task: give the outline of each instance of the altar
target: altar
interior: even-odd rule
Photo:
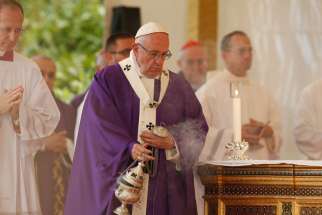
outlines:
[[[205,188],[204,200],[205,214],[210,215],[322,215],[322,161],[287,161],[283,160],[275,161],[253,161],[224,161],[200,163],[197,168],[198,175],[200,176],[201,181]]]

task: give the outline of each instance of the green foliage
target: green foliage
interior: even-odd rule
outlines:
[[[25,11],[24,32],[21,39],[21,47],[22,51],[26,56],[30,56],[42,54],[54,59],[57,67],[57,78],[55,90],[55,94],[60,98],[66,101],[70,100],[73,95],[83,92],[88,86],[95,71],[95,57],[96,53],[102,46],[105,10],[101,0],[23,0],[22,3]]]

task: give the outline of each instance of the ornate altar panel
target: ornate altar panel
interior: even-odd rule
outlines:
[[[311,166],[307,166],[289,163],[290,164],[282,164],[275,163],[271,164],[257,164],[242,166],[226,166],[215,164],[203,164],[198,167],[198,173],[205,188],[205,214],[212,215],[308,215],[322,215],[322,166],[317,165]]]

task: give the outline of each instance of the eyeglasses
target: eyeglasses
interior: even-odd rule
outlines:
[[[149,50],[142,45],[143,44],[137,43],[137,45],[143,49],[149,56],[155,60],[159,59],[160,57],[163,60],[168,60],[172,55],[173,54],[169,50],[163,53],[161,53],[157,51]]]
[[[204,59],[188,59],[185,61],[188,66],[199,65],[197,66],[205,65],[207,61]]]
[[[117,54],[128,57],[130,55],[130,51],[133,49],[130,48],[126,48],[128,49],[124,49],[120,51],[109,51],[109,53],[116,55]]]
[[[253,51],[252,47],[248,48],[245,48],[231,49],[230,50],[235,52],[239,55],[241,56],[247,53],[252,54],[254,50]]]
[[[23,29],[21,28],[16,28],[6,27],[0,26],[0,33],[9,34],[13,31],[15,34],[20,35],[23,31]]]

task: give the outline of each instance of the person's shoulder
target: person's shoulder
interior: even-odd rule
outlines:
[[[216,97],[217,89],[221,87],[222,79],[222,72],[216,71],[215,70],[211,76],[212,77],[207,78],[207,81],[196,91],[196,95],[197,97],[200,101],[205,100],[209,97]]]
[[[14,57],[16,61],[21,62],[27,62],[32,61],[32,60],[21,54],[17,52],[14,52]]]
[[[319,96],[319,94],[322,90],[322,80],[320,79],[311,83],[304,87],[300,93],[300,98],[305,99],[313,99],[317,96]]]
[[[302,94],[307,95],[321,92],[322,88],[322,80],[320,79],[318,80],[317,80],[304,87],[302,91]]]
[[[213,74],[208,78],[206,82],[202,87],[202,88],[206,90],[206,89],[211,88],[218,86],[218,84],[222,83],[222,82],[224,79],[224,75],[225,75],[223,71],[217,70],[212,72]]]
[[[104,69],[99,72],[95,74],[95,78],[98,79],[106,79],[108,77],[110,78],[118,76],[122,73],[122,69],[119,64],[114,64],[109,66],[108,66],[104,68]]]
[[[32,69],[36,69],[39,70],[39,69],[36,63],[31,59],[19,53],[15,52],[14,55],[15,61],[20,64],[22,64],[25,66],[23,67],[28,67]]]
[[[70,104],[67,103],[60,99],[55,96],[54,97],[55,101],[60,110],[69,111],[73,111],[74,109],[74,107]]]
[[[91,87],[100,85],[99,86],[106,89],[110,87],[107,86],[116,86],[118,87],[126,83],[125,81],[126,79],[123,71],[120,65],[118,64],[113,64],[115,65],[108,66],[99,72],[95,74],[93,83],[92,83]]]
[[[311,83],[302,89],[302,90],[299,95],[299,99],[303,102],[299,102],[300,105],[309,105],[307,106],[314,105],[312,106],[318,105],[319,107],[320,103],[319,100],[320,102],[319,96],[320,98],[320,93],[322,90],[322,80],[319,79]]]
[[[40,70],[37,64],[31,59],[21,54],[15,52],[14,55],[14,61],[17,66],[22,73],[23,73],[23,77],[28,79],[30,82],[29,84],[38,82],[38,81],[42,80],[42,75]]]
[[[271,89],[267,86],[266,86],[262,83],[261,83],[257,80],[251,79],[247,79],[248,82],[247,82],[246,86],[249,86],[251,90],[251,92],[260,97],[272,97],[272,92],[268,89]]]
[[[86,91],[80,94],[74,96],[71,101],[70,104],[71,105],[75,108],[77,108],[81,103],[83,101],[88,90],[88,88]]]
[[[167,72],[168,73],[171,79],[178,81],[182,81],[184,78],[181,72],[177,72],[177,73],[170,70],[164,71],[166,75]]]
[[[180,87],[185,87],[183,88],[190,87],[190,84],[189,84],[181,73],[176,73],[170,70],[168,70],[167,73],[168,73],[170,78],[170,82],[172,82],[175,86]]]

